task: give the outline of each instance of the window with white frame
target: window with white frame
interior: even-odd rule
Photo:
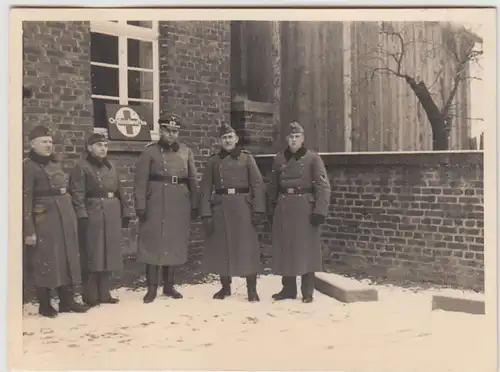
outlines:
[[[91,72],[92,98],[94,110],[94,127],[96,132],[106,132],[106,118],[105,103],[112,103],[132,106],[140,106],[147,116],[145,119],[151,124],[151,131],[154,138],[158,135],[159,99],[159,64],[158,41],[158,21],[91,21]]]

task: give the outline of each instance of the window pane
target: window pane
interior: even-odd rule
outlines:
[[[97,95],[115,96],[118,97],[119,95],[119,72],[117,68],[106,67],[91,65],[91,74],[92,94]]]
[[[152,28],[153,26],[153,22],[151,21],[127,21],[127,24],[136,26],[148,28]]]
[[[133,39],[127,39],[128,45],[128,67],[135,67],[151,69],[153,68],[152,46],[152,42]]]
[[[107,120],[105,106],[106,103],[112,103],[117,104],[120,102],[117,100],[110,100],[94,98],[91,100],[93,101],[94,115],[94,127],[101,128],[107,128],[108,125]]]
[[[112,64],[118,64],[118,37],[99,33],[91,32],[91,61]]]
[[[153,102],[142,102],[130,101],[129,99],[128,105],[133,108],[136,107],[141,107],[140,112],[138,112],[142,119],[144,120],[149,124],[150,130],[153,130],[154,109],[154,105]]]
[[[153,72],[138,71],[132,70],[128,70],[128,97],[130,98],[153,99]]]

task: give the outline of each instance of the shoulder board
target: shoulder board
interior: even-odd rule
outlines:
[[[157,143],[156,142],[155,140],[154,142],[152,142],[148,143],[145,147],[149,147]]]
[[[250,151],[246,150],[247,149],[243,149],[242,148],[241,153],[250,154],[251,154]]]
[[[209,158],[211,158],[217,155],[217,153],[214,153],[210,155]]]

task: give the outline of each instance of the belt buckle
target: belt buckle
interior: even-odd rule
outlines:
[[[295,192],[294,188],[287,188],[286,190],[287,194],[294,194],[294,190]]]
[[[178,176],[172,176],[172,184],[178,184]]]
[[[112,192],[108,192],[107,195],[108,198],[113,198],[114,197],[114,193]]]
[[[65,194],[66,192],[66,188],[60,188],[59,190],[61,195]]]
[[[234,195],[236,192],[235,188],[228,188],[228,194],[230,195]]]

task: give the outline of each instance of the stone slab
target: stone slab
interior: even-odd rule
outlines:
[[[339,301],[344,303],[363,302],[378,301],[378,291],[366,284],[361,283],[360,281],[342,276],[337,274],[329,273],[316,273],[315,288],[321,293],[334,298]]]
[[[481,300],[472,299],[468,298],[463,298],[455,296],[433,295],[432,300],[432,310],[440,310],[456,312],[462,312],[472,314],[476,314],[485,315],[485,302]]]

